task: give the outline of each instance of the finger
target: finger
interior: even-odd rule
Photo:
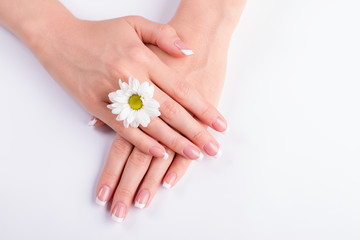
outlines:
[[[159,60],[155,60],[150,64],[152,65],[150,75],[150,77],[154,83],[156,83],[161,89],[196,116],[198,119],[215,130],[221,132],[225,132],[227,129],[227,123],[225,119],[212,104],[211,104],[196,90],[183,78],[179,74],[175,72]]]
[[[169,150],[168,149],[169,156],[169,160],[165,161],[159,158],[155,158],[152,160],[149,168],[138,191],[134,200],[135,206],[142,208],[147,207],[150,203],[155,195],[164,175],[169,167],[171,161],[174,157],[174,152]]]
[[[155,94],[155,98],[160,102],[160,107],[159,109],[161,113],[160,118],[170,125],[173,128],[177,130],[193,143],[195,144],[207,154],[210,156],[217,156],[217,154],[221,152],[219,144],[215,139],[206,129],[203,124],[202,124],[185,110],[181,105],[172,99],[162,91],[156,88]],[[185,142],[181,141],[182,145],[178,145],[184,148],[182,151],[177,150],[178,148],[174,149],[178,140],[181,139],[179,134],[175,135],[171,133],[168,127],[163,127],[161,130],[154,127],[157,131],[154,130],[150,132],[147,128],[144,128],[144,131],[151,135],[163,143],[171,149],[184,156],[189,158],[188,154],[183,153],[187,150],[186,146],[190,146],[190,141],[186,145]],[[164,135],[163,132],[167,132],[168,136]]]
[[[199,160],[203,158],[203,154],[201,152],[199,148],[186,138],[184,137],[172,128],[167,125],[161,118],[154,118],[149,124],[146,128],[141,127],[146,133],[158,140],[163,144],[170,148],[172,150],[179,154],[184,156],[189,159],[194,160]]]
[[[145,154],[138,149],[134,148],[126,164],[119,183],[114,195],[113,200],[111,211],[112,216],[113,220],[118,221],[122,221],[126,216],[127,211],[130,207],[134,196],[137,189],[149,166],[152,156]]]
[[[157,46],[169,54],[177,57],[193,55],[194,53],[184,42],[180,40],[180,38],[176,32],[174,28],[167,24],[160,24],[146,19],[142,17],[136,16],[130,16],[125,18],[131,26],[135,29],[139,36],[141,40],[145,43],[150,43]]]
[[[102,103],[95,107],[94,109],[97,113],[96,117],[112,128],[112,129],[136,147],[141,151],[146,154],[150,154],[152,156],[167,159],[167,154],[164,147],[154,139],[139,129],[137,128],[125,128],[122,122],[117,121],[113,113],[107,109],[107,103]]]
[[[166,174],[164,178],[163,179],[163,187],[167,188],[168,189],[172,188],[184,175],[186,171],[190,165],[191,161],[185,158],[180,155],[176,155],[173,161],[168,169]]]
[[[120,178],[121,173],[125,164],[125,163],[129,156],[133,147],[130,143],[121,137],[120,135],[116,134],[115,138],[110,149],[108,157],[101,175],[98,184],[96,192],[96,203],[103,206],[110,200],[115,190]]]

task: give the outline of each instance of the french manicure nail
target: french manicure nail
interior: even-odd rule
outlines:
[[[163,187],[169,189],[172,187],[177,177],[177,174],[173,172],[173,173],[168,174],[165,178],[163,183]]]
[[[144,190],[141,190],[136,199],[135,206],[136,207],[141,209],[145,207],[148,200],[149,200],[150,196],[150,194],[148,190],[142,189]]]
[[[176,47],[178,47],[184,55],[189,56],[189,55],[193,55],[194,53],[184,42],[180,40],[176,40],[174,43]]]
[[[97,195],[96,199],[96,203],[101,206],[105,206],[108,200],[110,193],[111,188],[105,185],[101,187]]]
[[[156,146],[154,146],[149,149],[150,154],[154,156],[154,157],[165,158],[167,153],[162,149]]]
[[[94,126],[96,124],[97,120],[98,119],[93,116],[89,122],[88,121],[88,126]]]
[[[230,126],[228,124],[227,127],[225,131],[221,132],[223,134],[227,134],[230,130]]]
[[[121,222],[124,220],[126,212],[126,207],[125,205],[121,203],[117,203],[114,208],[112,215],[112,220],[113,220],[120,223]]]
[[[214,156],[213,157],[217,159],[221,157],[223,155],[223,151],[221,149],[220,147],[216,155]]]
[[[226,132],[227,130],[227,123],[219,117],[213,121],[212,126],[213,129],[219,132]]]
[[[198,160],[201,156],[202,153],[195,147],[191,145],[187,145],[184,149],[183,151],[184,155],[190,159],[194,160]]]
[[[163,160],[167,160],[169,156],[167,152],[165,152],[163,159]]]
[[[204,151],[210,156],[216,156],[218,154],[219,150],[219,147],[213,142],[211,141],[207,143],[204,147]]]

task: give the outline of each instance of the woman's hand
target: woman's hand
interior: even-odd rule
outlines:
[[[225,131],[227,127],[226,121],[212,105],[188,83],[183,74],[176,72],[166,65],[153,53],[145,46],[143,42],[157,45],[169,54],[177,57],[184,56],[184,52],[189,54],[189,49],[180,39],[173,28],[168,25],[157,24],[140,17],[131,16],[103,21],[87,21],[79,20],[64,12],[57,1],[32,0],[19,5],[39,4],[50,5],[46,11],[39,10],[37,15],[33,16],[37,9],[30,7],[20,13],[26,16],[33,12],[31,20],[23,28],[28,29],[23,38],[53,78],[75,99],[90,113],[103,121],[124,138],[135,146],[141,151],[156,157],[166,158],[165,149],[159,142],[167,146],[171,149],[189,159],[199,159],[202,155],[201,150],[212,156],[216,155],[219,144],[202,126],[192,115],[202,122],[218,131]],[[155,84],[154,98],[160,103],[161,116],[154,118],[146,128],[125,128],[121,122],[116,121],[116,116],[106,107],[109,103],[108,93],[119,89],[118,80],[126,81],[131,75],[141,81],[147,81]],[[213,146],[210,152],[205,146]]]
[[[159,158],[154,158],[141,152],[120,136],[116,135],[103,171],[99,180],[96,192],[96,202],[101,205],[105,205],[107,201],[113,198],[111,209],[111,213],[114,220],[121,222],[125,218],[133,200],[136,207],[143,208],[149,205],[155,194],[160,183],[163,182],[163,186],[167,188],[173,187],[180,179],[184,174],[191,161],[167,149],[169,156],[169,160],[165,161]],[[238,10],[238,16],[225,21],[218,20],[217,24],[200,24],[199,29],[194,29],[194,25],[184,25],[182,17],[187,16],[191,18],[191,12],[184,10],[186,1],[183,1],[176,15],[170,24],[175,27],[180,36],[196,48],[196,53],[195,57],[178,59],[170,56],[154,46],[148,46],[155,53],[168,65],[178,71],[185,73],[187,78],[192,86],[197,89],[215,106],[217,105],[221,92],[224,80],[226,64],[227,51],[231,35],[242,9],[243,5]],[[104,124],[95,118],[91,122],[92,125],[99,126]],[[196,16],[196,11],[192,13]],[[206,39],[211,39],[211,41],[206,41]],[[193,34],[194,31],[199,34]]]

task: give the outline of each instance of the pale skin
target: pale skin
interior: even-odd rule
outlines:
[[[83,21],[74,17],[56,0],[15,0],[9,1],[1,0],[0,5],[1,23],[10,29],[26,43],[46,69],[59,84],[78,102],[90,113],[103,121],[124,138],[143,152],[156,157],[162,157],[166,155],[164,145],[189,159],[199,159],[202,150],[211,156],[216,155],[220,147],[218,143],[205,129],[201,123],[205,124],[221,132],[226,130],[227,124],[225,120],[217,110],[198,91],[191,87],[183,73],[177,72],[166,65],[153,53],[145,46],[143,42],[157,45],[168,53],[178,57],[185,57],[179,48],[175,47],[175,42],[180,39],[173,28],[168,25],[157,24],[140,17],[133,16],[101,21]],[[108,94],[119,89],[118,78],[126,82],[131,75],[141,82],[147,81],[156,85],[154,97],[160,104],[161,116],[152,119],[151,123],[145,128],[125,128],[122,122],[116,121],[116,116],[106,107],[109,103]]]
[[[197,25],[193,23],[184,24],[184,20],[198,17],[197,8],[201,8],[200,1],[195,5],[189,1],[182,1],[176,14],[169,24],[174,27],[181,38],[192,45],[196,53],[194,57],[178,59],[170,56],[154,46],[148,47],[159,56],[162,61],[177,71],[185,72],[192,87],[199,90],[215,107],[218,103],[224,82],[227,54],[231,35],[242,12],[245,2],[240,0],[238,5],[233,6],[234,14],[225,18],[218,14],[218,8],[213,12],[206,12],[212,17],[204,16],[198,18]],[[179,155],[168,149],[169,157],[167,161],[147,155],[141,152],[120,136],[116,135],[103,171],[99,180],[96,194],[99,200],[106,202],[112,198],[111,214],[115,215],[116,219],[124,219],[133,201],[137,207],[147,207],[155,195],[160,184],[164,182],[166,187],[173,187],[183,176],[191,161]],[[103,125],[100,120],[95,126]],[[202,2],[206,4],[209,8],[209,2]],[[101,192],[102,186],[106,189]]]
[[[82,21],[75,18],[57,1],[43,0],[14,0],[10,1],[0,0],[0,23],[9,29],[28,45],[35,55],[53,77],[65,90],[89,112],[111,127],[118,133],[111,148],[105,167],[100,179],[96,194],[99,196],[102,186],[106,186],[110,189],[106,199],[99,199],[106,202],[113,198],[111,212],[119,218],[125,218],[139,186],[137,197],[145,190],[150,194],[147,200],[139,203],[148,206],[165,174],[164,181],[173,186],[182,177],[190,163],[189,159],[198,159],[201,150],[211,156],[216,155],[220,148],[219,143],[205,130],[208,126],[220,132],[227,130],[227,123],[215,107],[220,97],[225,71],[227,51],[231,35],[244,6],[243,0],[199,0],[195,2],[190,0],[182,0],[176,15],[168,25],[157,24],[139,17],[125,17],[111,20],[94,22],[90,21]],[[119,88],[117,84],[119,78],[126,80],[131,75],[142,81],[149,81],[156,85],[155,97],[160,103],[161,117],[153,119],[147,128],[137,129],[125,129],[121,123],[115,121],[115,117],[106,107],[108,102],[107,94]],[[192,56],[185,56],[174,43],[180,39],[196,53]],[[166,151],[169,155],[168,160],[163,160]],[[147,47],[142,42],[152,44]]]

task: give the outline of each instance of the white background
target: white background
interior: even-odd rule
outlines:
[[[0,142],[0,239],[182,239],[241,239],[245,240],[266,239],[286,240],[301,239],[339,239],[343,240],[360,239],[360,94],[359,0],[249,0],[242,18],[234,35],[230,50],[227,80],[220,108],[231,124],[231,132],[226,136],[217,135],[225,153],[220,160],[206,159],[199,163],[194,163],[182,181],[172,190],[161,189],[148,209],[141,210],[131,209],[126,222],[118,224],[111,221],[109,210],[95,205],[95,187],[114,134],[104,128],[97,130],[86,126],[90,116],[55,83],[24,45],[8,31],[0,27],[0,107],[1,111]],[[62,0],[64,4],[78,17],[89,19],[102,19],[134,14],[142,15],[156,21],[166,22],[173,14],[179,1],[161,0],[107,1],[83,0]]]

